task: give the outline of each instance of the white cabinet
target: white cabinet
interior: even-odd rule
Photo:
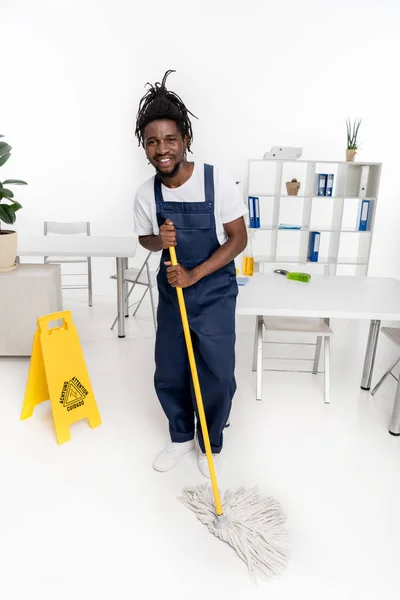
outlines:
[[[29,264],[19,264],[14,271],[0,274],[0,356],[30,356],[31,354],[34,334],[37,328],[37,318],[63,309],[61,283],[61,272],[60,265]]]

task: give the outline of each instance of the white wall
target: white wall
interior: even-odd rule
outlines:
[[[194,156],[229,169],[235,178],[243,178],[247,157],[259,157],[274,144],[303,146],[305,159],[344,160],[346,138],[345,117],[363,117],[360,159],[384,162],[370,273],[400,277],[400,262],[398,226],[400,219],[399,154],[400,124],[399,112],[400,10],[398,0],[337,0],[325,3],[320,0],[282,0],[278,3],[265,0],[138,1],[132,0],[3,0],[0,7],[1,53],[0,131],[13,147],[13,157],[1,171],[1,177],[25,178],[30,186],[17,191],[24,208],[18,215],[18,232],[41,233],[43,219],[87,219],[93,221],[93,234],[118,229],[124,234],[131,231],[133,197],[136,186],[151,172],[134,136],[136,110],[146,82],[159,80],[167,68],[177,69],[168,82],[200,120],[194,120]],[[104,260],[96,263],[94,292],[103,294],[112,264]]]

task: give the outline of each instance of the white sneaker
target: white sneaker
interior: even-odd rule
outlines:
[[[199,450],[198,459],[198,466],[200,471],[205,478],[210,479],[210,473],[206,454]],[[217,477],[220,466],[220,454],[212,454],[214,465]]]
[[[186,454],[194,450],[195,446],[194,440],[189,440],[191,441],[180,443],[176,443],[169,441],[165,448],[159,453],[153,463],[153,468],[157,471],[163,472],[168,471],[176,466],[181,458]]]

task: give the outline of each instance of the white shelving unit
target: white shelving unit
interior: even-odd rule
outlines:
[[[278,267],[293,270],[306,266],[309,273],[318,273],[346,275],[367,275],[368,271],[382,165],[381,163],[250,159],[245,187],[245,200],[250,196],[259,196],[260,212],[260,229],[247,229],[252,240],[255,270],[268,272]],[[334,174],[333,196],[316,196],[315,176],[319,173]],[[307,258],[310,231],[319,231],[321,235],[318,262],[309,262]],[[361,204],[364,199],[371,200],[367,231],[358,231]],[[294,178],[301,182],[298,196],[288,196],[285,183]],[[281,229],[279,224],[288,224],[300,227],[300,229]]]

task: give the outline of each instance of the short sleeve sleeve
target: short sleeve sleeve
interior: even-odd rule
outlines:
[[[151,213],[149,204],[146,201],[138,192],[135,197],[134,208],[134,227],[135,231],[139,236],[150,235],[154,233]]]
[[[220,207],[222,224],[225,224],[235,220],[243,216],[247,213],[247,208],[239,192],[238,187],[234,181],[224,176],[219,177],[218,188],[218,192],[220,195]]]

